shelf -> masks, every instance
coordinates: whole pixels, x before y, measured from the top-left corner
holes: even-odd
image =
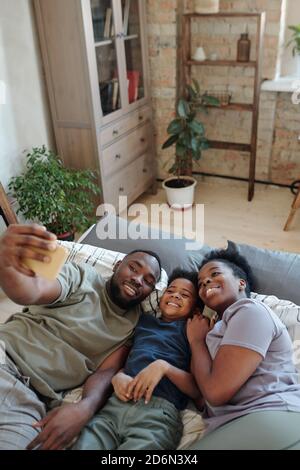
[[[129,35],[124,37],[125,42],[127,40],[138,39],[139,36],[136,34],[132,34],[134,35]]]
[[[248,111],[252,112],[253,110],[253,104],[239,103],[231,103],[227,105],[214,106],[212,105],[204,105],[209,108],[210,108],[226,110]]]
[[[242,62],[235,61],[231,60],[209,60],[201,61],[191,60],[187,60],[186,62],[185,60],[185,65],[191,66],[195,65],[196,66],[200,65],[207,66],[229,66],[248,67],[256,67],[257,63],[256,61]]]
[[[246,152],[251,152],[251,145],[249,144],[245,144],[229,142],[219,141],[209,140],[208,143],[209,141],[210,148],[218,149],[231,150]]]
[[[94,43],[95,47],[100,47],[112,44],[113,40],[111,39],[106,39],[95,43],[95,45]]]
[[[221,18],[230,17],[235,18],[239,17],[242,18],[246,17],[259,18],[261,15],[261,13],[248,13],[238,12],[234,13],[230,12],[222,12],[220,13],[214,13],[206,14],[192,13],[184,14],[185,17],[190,18],[198,18],[196,17],[203,18]]]

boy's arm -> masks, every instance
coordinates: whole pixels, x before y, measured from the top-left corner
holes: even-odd
[[[144,396],[147,404],[151,398],[154,389],[163,377],[165,376],[181,391],[190,397],[194,399],[198,398],[200,396],[200,392],[191,373],[182,370],[174,366],[163,360],[157,360],[152,363],[141,371],[137,375],[130,383],[127,388],[128,397],[132,396],[134,400],[138,400]]]
[[[45,418],[32,425],[37,428],[41,428],[41,432],[27,447],[29,450],[39,446],[39,450],[58,450],[66,448],[79,433],[85,425],[93,416],[99,408],[102,408],[111,392],[111,382],[112,378],[120,368],[122,368],[127,357],[129,350],[128,346],[121,346],[107,358],[103,362],[95,372],[88,378],[84,384],[82,397],[81,401],[75,404],[64,405],[56,408],[47,414]]]

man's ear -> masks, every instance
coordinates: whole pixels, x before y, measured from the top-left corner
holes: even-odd
[[[246,285],[247,285],[246,281],[244,279],[240,279],[239,284],[239,291],[242,291],[246,289]]]
[[[113,267],[113,272],[115,272],[119,267],[122,262],[122,260],[121,260],[117,261],[117,262]]]

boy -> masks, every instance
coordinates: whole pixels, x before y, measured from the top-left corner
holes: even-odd
[[[201,395],[189,370],[191,357],[186,334],[186,321],[194,312],[197,302],[197,275],[178,269],[171,274],[168,286],[160,301],[161,318],[157,318],[151,315],[142,314],[135,331],[134,341],[123,372],[118,373],[112,381],[115,392],[101,411],[88,423],[74,447],[78,450],[88,449],[103,450],[160,450],[176,448],[181,437],[182,425],[179,411],[185,408],[188,398],[196,399]]]

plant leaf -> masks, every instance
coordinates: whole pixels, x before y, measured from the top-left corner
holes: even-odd
[[[186,119],[190,113],[190,107],[187,101],[183,99],[180,99],[178,103],[177,112],[178,110],[178,115],[183,118]]]
[[[165,149],[172,146],[179,138],[179,135],[177,134],[175,135],[173,135],[166,140],[162,146],[162,149]]]

